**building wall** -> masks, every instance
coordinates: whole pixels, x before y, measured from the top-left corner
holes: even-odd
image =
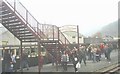
[[[80,44],[84,43],[84,37],[80,37],[82,38],[79,38],[79,43],[82,43]]]
[[[0,35],[0,45],[4,44],[7,45],[5,44],[10,45],[20,45],[20,41],[12,34],[8,31],[5,32],[1,34]]]
[[[71,42],[69,43],[77,43],[77,37],[73,35],[73,36],[68,35],[64,33],[65,37]],[[75,37],[75,38],[74,39],[74,37]]]
[[[64,25],[66,26],[62,26],[60,29],[61,31],[66,37],[70,42],[70,43],[74,44],[78,43],[78,39],[77,30],[77,25]],[[84,38],[80,33],[79,36],[79,43],[84,43]]]
[[[75,44],[78,43],[78,37],[76,32],[63,32],[63,33],[65,36],[70,42],[71,43]],[[84,37],[83,36],[79,36],[79,43],[84,43]]]

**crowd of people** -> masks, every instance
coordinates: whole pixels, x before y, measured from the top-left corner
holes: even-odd
[[[75,66],[79,63],[78,62],[81,64],[83,60],[85,66],[87,66],[86,60],[90,60],[94,62],[93,63],[102,61],[101,60],[101,55],[104,55],[105,59],[109,62],[107,63],[111,63],[111,59],[110,55],[113,49],[114,49],[112,44],[110,42],[109,44],[105,43],[100,43],[102,44],[91,44],[88,46],[83,45],[83,46],[80,45],[78,49],[78,47],[74,47],[74,49],[70,50],[69,53],[65,51],[63,53],[61,56],[61,63],[64,71],[67,71],[67,64],[68,62],[72,62],[76,73],[77,71],[78,73],[78,68]]]
[[[17,70],[17,66],[16,62],[17,64],[16,57],[16,56],[14,52],[9,52],[9,50],[7,49],[5,49],[2,63],[3,67],[2,65],[3,69],[2,67],[3,70],[1,71],[6,72],[16,72]],[[22,55],[22,56],[21,60],[20,58],[21,62],[20,64],[21,64],[19,68],[21,69],[22,68],[26,67],[27,69],[28,70],[29,70],[28,59],[28,55],[25,51]]]
[[[85,61],[89,60],[94,62],[92,63],[99,62],[101,61],[101,57],[103,57],[100,55],[104,55],[105,59],[110,63],[111,63],[111,59],[110,55],[112,51],[114,48],[112,44],[110,43],[106,44],[108,43],[102,43],[100,44],[90,44],[89,46],[83,45],[78,46],[80,47],[74,47],[73,49],[69,49],[67,48],[66,50],[62,51],[60,55],[59,55],[60,59],[58,59],[58,57],[56,55],[58,55],[58,53],[56,54],[55,50],[53,49],[51,52],[52,56],[53,56],[52,60],[52,64],[53,66],[56,60],[57,57],[57,61],[58,60],[60,61],[58,61],[62,66],[64,71],[67,71],[67,65],[70,61],[72,63],[74,68],[75,72],[78,72],[78,68],[75,66],[78,65],[79,62],[80,66],[83,60],[85,66],[87,66],[87,62]],[[12,72],[10,71],[14,72],[12,71],[16,72],[17,71],[16,64],[16,57],[14,53],[14,52],[9,53],[8,50],[5,50],[3,58],[4,59],[3,62],[3,72]],[[21,69],[25,67],[28,69],[26,70],[29,70],[28,59],[28,55],[25,51],[22,55],[20,66],[20,70]],[[40,63],[42,62],[40,59]]]

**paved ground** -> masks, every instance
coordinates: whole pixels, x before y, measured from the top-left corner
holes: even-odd
[[[118,63],[118,51],[112,51],[111,56],[112,60],[111,63],[107,63],[109,62],[105,60],[107,59],[104,58],[104,56],[103,54],[100,62],[93,63],[92,61],[87,61],[87,66],[85,66],[83,62],[81,65],[81,69],[80,67],[79,72],[93,72],[97,70],[105,67],[111,65],[115,63]],[[61,66],[59,66],[58,71],[56,71],[56,66],[52,66],[52,64],[46,64],[48,65],[44,65],[41,71],[43,72],[63,72],[63,70]],[[38,67],[36,66],[37,67],[32,67],[28,70],[24,69],[24,72],[38,72]],[[69,64],[68,67],[68,71],[66,72],[74,72],[74,69],[72,64]]]

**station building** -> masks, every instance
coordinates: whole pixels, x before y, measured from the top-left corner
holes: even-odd
[[[65,25],[65,26],[60,27],[61,32],[63,32],[64,35],[66,36],[66,38],[68,38],[69,41],[70,41],[71,44],[77,44],[78,43],[78,38],[79,38],[79,43],[82,44],[84,43],[84,38],[86,37],[84,36],[78,32],[78,29],[76,25]],[[78,33],[79,33],[79,34]],[[78,36],[79,35],[79,36]]]

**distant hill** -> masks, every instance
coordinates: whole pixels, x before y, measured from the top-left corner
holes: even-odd
[[[105,26],[99,31],[93,35],[93,37],[96,36],[100,37],[107,36],[117,37],[118,35],[118,21],[116,21],[114,22],[109,24]]]

